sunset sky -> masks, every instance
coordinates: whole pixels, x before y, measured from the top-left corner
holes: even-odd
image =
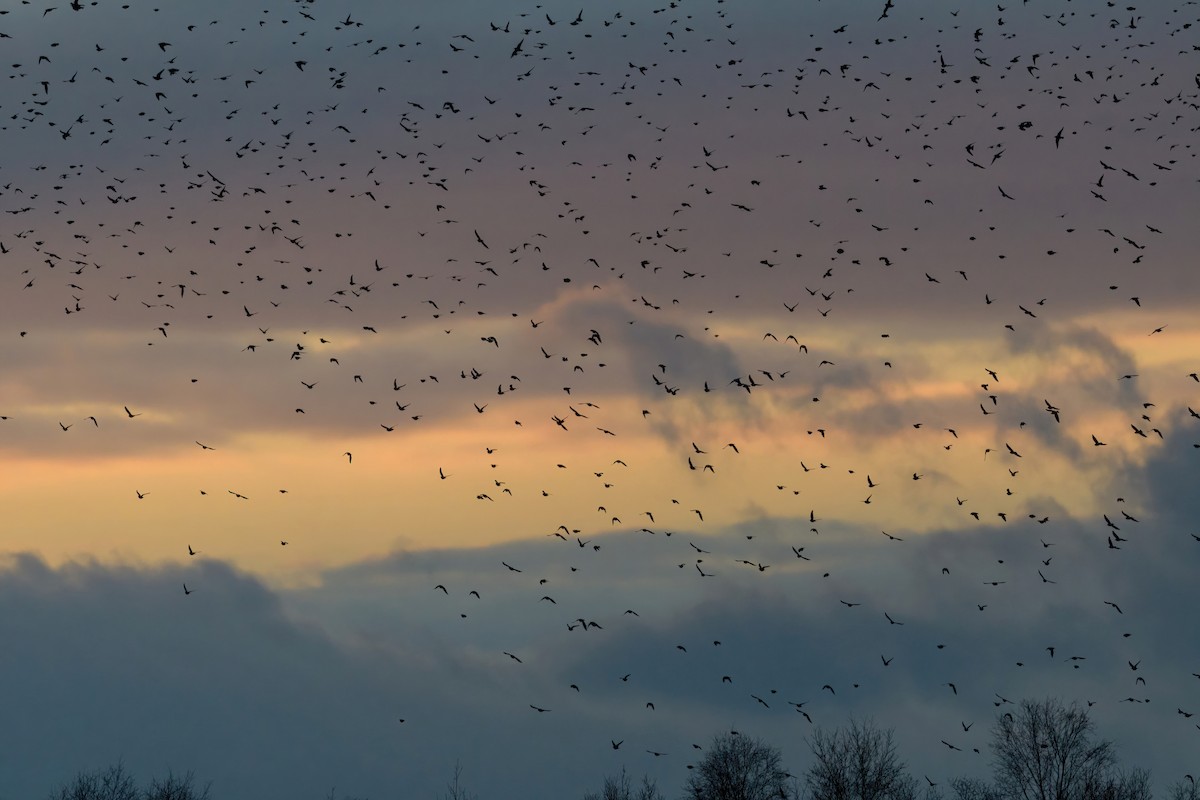
[[[481,797],[578,797],[624,767],[675,794],[713,736],[734,729],[777,745],[794,775],[809,763],[805,737],[865,716],[894,731],[914,776],[988,775],[990,727],[1010,703],[1051,695],[1088,704],[1098,730],[1162,789],[1196,767],[1200,712],[1200,492],[1200,301],[1198,5],[1034,0],[1003,4],[672,1],[665,6],[409,2],[82,2],[0,8],[7,81],[0,85],[0,611],[0,798],[40,796],[77,772],[121,761],[140,777],[192,770],[221,798],[434,796],[461,763],[464,782]]]

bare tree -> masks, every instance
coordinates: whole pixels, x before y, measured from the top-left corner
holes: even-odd
[[[629,777],[623,767],[618,776],[606,776],[603,787],[600,793],[590,792],[584,795],[584,800],[664,800],[654,781],[647,776],[643,776],[640,786],[635,790]]]
[[[339,800],[336,790],[336,786],[331,788],[326,796],[325,800]],[[340,800],[366,800],[366,798],[361,798],[350,795],[342,795]]]
[[[133,777],[124,767],[122,761],[105,769],[79,773],[72,782],[61,787],[50,795],[49,800],[139,800],[139,793]]]
[[[169,772],[165,779],[152,779],[144,791],[139,789],[133,777],[125,768],[122,761],[105,769],[79,773],[72,782],[59,788],[49,796],[49,800],[209,800],[210,787],[196,788],[193,773],[189,772],[179,776]]]
[[[917,783],[897,755],[892,730],[882,731],[870,721],[852,720],[848,727],[829,732],[819,727],[808,743],[815,759],[805,774],[808,791],[815,800],[903,800],[917,796]]]
[[[957,800],[1003,800],[1003,796],[995,786],[982,779],[976,778],[956,777],[949,781],[950,788]]]
[[[1097,800],[1151,800],[1150,775],[1149,771],[1144,769],[1133,769],[1128,771],[1122,770],[1115,770],[1105,777],[1097,784],[1085,789],[1085,796]]]
[[[190,771],[179,777],[170,772],[165,779],[152,779],[149,785],[142,794],[142,800],[209,800],[210,794],[210,785],[205,785],[201,790],[194,787],[194,775]]]
[[[1200,792],[1192,775],[1188,774],[1184,779],[1177,782],[1168,787],[1167,792],[1167,800],[1200,800]]]
[[[471,794],[462,785],[461,781],[462,767],[460,762],[456,760],[451,781],[447,785],[446,792],[443,796],[443,800],[477,800],[477,796]]]
[[[1094,738],[1094,725],[1084,708],[1077,703],[1067,706],[1054,697],[1039,701],[1025,699],[1016,713],[1006,713],[997,718],[992,735],[996,789],[1004,796],[1024,800],[1149,800],[1149,774],[1142,770],[1123,772],[1116,768],[1116,752],[1112,742]]]
[[[703,759],[695,766],[684,788],[684,797],[690,800],[776,800],[789,797],[788,780],[791,776],[781,766],[782,757],[778,750],[759,740],[732,733],[715,737]]]

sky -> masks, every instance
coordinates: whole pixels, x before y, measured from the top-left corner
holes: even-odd
[[[463,782],[481,797],[581,796],[624,768],[675,794],[714,736],[734,730],[774,744],[795,776],[808,766],[807,736],[864,717],[893,730],[911,773],[935,783],[989,773],[992,721],[1026,697],[1080,701],[1128,765],[1149,768],[1160,791],[1197,767],[1200,655],[1192,611],[1200,602],[1200,304],[1196,3],[1041,0],[1011,4],[774,2],[444,3],[83,1],[0,8],[6,79],[0,89],[0,464],[0,714],[0,798],[40,796],[77,772],[121,761],[138,777],[192,771],[222,797],[436,797],[461,764]]]

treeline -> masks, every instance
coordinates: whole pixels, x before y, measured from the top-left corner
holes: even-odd
[[[1022,701],[1015,711],[998,714],[991,732],[993,774],[990,779],[960,777],[941,783],[911,775],[897,753],[892,730],[883,731],[869,721],[852,720],[847,727],[830,730],[818,728],[807,741],[812,757],[809,767],[797,777],[784,768],[780,751],[767,743],[732,732],[715,737],[702,759],[692,767],[682,793],[683,800],[1152,800],[1150,773],[1143,769],[1127,769],[1119,765],[1114,743],[1097,739],[1089,713],[1077,703],[1068,706],[1056,699]],[[623,773],[606,778],[601,791],[584,794],[584,800],[666,800],[653,781],[645,777],[637,786]],[[1166,800],[1200,800],[1194,777],[1189,773],[1166,789]]]
[[[808,768],[798,775],[785,769],[780,751],[766,742],[734,732],[716,736],[699,762],[690,766],[681,800],[1152,800],[1150,771],[1120,766],[1114,743],[1096,737],[1093,723],[1084,707],[1051,699],[1023,701],[1014,711],[998,714],[991,730],[992,777],[957,777],[941,783],[913,776],[897,753],[892,730],[881,730],[871,721],[853,720],[845,727],[830,730],[818,727],[807,741],[812,757]],[[211,800],[209,785],[199,786],[191,773],[152,780],[141,788],[121,764],[97,772],[83,773],[48,796],[48,800]],[[635,782],[624,770],[606,778],[599,790],[582,794],[583,800],[667,800],[649,776]],[[1167,787],[1164,800],[1200,800],[1194,776],[1189,773]],[[462,766],[456,763],[451,780],[437,800],[479,800],[462,785]],[[332,790],[326,800],[339,800]]]
[[[210,789],[208,785],[198,786],[191,772],[178,776],[170,773],[164,778],[153,778],[146,785],[140,786],[123,764],[119,762],[107,768],[90,772],[81,772],[70,782],[60,787],[48,796],[48,800],[210,800]]]

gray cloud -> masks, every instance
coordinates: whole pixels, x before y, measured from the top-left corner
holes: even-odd
[[[381,793],[398,784],[440,788],[455,753],[473,775],[493,786],[519,786],[545,755],[524,742],[553,733],[560,747],[609,754],[608,739],[630,741],[617,760],[674,782],[710,734],[732,726],[779,743],[795,770],[803,764],[806,723],[787,701],[799,702],[819,725],[838,725],[854,713],[903,730],[914,771],[942,778],[985,771],[986,729],[998,703],[1050,693],[1093,701],[1101,733],[1117,739],[1126,758],[1168,777],[1186,753],[1186,733],[1152,745],[1120,734],[1131,725],[1179,729],[1182,719],[1163,703],[1133,704],[1121,700],[1187,692],[1186,667],[1200,655],[1181,631],[1197,598],[1188,577],[1196,556],[1176,524],[1171,535],[1143,534],[1160,520],[1147,514],[1140,523],[1121,522],[1126,542],[1118,553],[1105,547],[1103,523],[1058,519],[1052,529],[1032,522],[922,535],[895,529],[899,542],[830,521],[813,535],[805,519],[764,519],[719,532],[581,534],[587,547],[553,537],[474,550],[411,552],[331,571],[317,589],[273,590],[215,560],[162,569],[80,563],[53,569],[28,555],[11,560],[0,583],[4,604],[24,611],[6,618],[10,651],[33,657],[7,660],[28,727],[5,744],[9,754],[28,752],[40,770],[26,771],[10,791],[37,791],[81,766],[121,756],[138,773],[163,765],[196,770],[229,797],[335,783],[346,791]],[[538,778],[542,786],[579,787],[592,779],[592,758],[561,763]],[[74,711],[80,737],[65,737],[47,701]],[[601,629],[567,631],[576,615],[600,623]],[[316,762],[297,756],[319,745],[329,757]],[[941,737],[967,749],[949,754],[934,746]],[[658,761],[636,755],[647,748],[673,754]],[[94,732],[102,730],[112,752],[96,750]],[[54,739],[56,759],[34,759]],[[398,762],[387,755],[399,746],[411,757]],[[1145,662],[1136,676],[1125,661]],[[1148,582],[1171,590],[1147,594]],[[793,544],[814,560],[795,559]],[[959,721],[979,725],[965,735]],[[529,704],[554,709],[539,716]]]

